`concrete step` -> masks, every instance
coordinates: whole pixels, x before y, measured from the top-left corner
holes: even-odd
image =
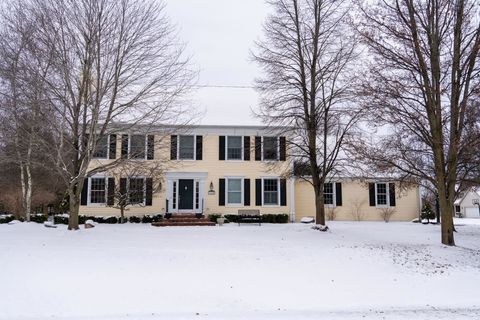
[[[205,219],[198,219],[195,221],[179,221],[165,220],[158,222],[156,222],[152,223],[152,226],[160,227],[171,226],[215,226],[216,224]]]

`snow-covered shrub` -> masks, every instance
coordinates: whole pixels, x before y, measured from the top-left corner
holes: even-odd
[[[262,215],[262,223],[288,223],[288,218],[289,218],[288,214],[264,214],[266,215]]]
[[[223,215],[219,214],[212,214],[208,215],[209,222],[210,221],[216,223],[218,217],[219,218]],[[226,218],[230,221],[232,220],[228,219],[227,216],[231,216],[233,215],[228,215],[224,217]]]
[[[435,212],[433,211],[431,206],[430,203],[426,202],[423,206],[421,212],[421,219],[424,220],[433,220],[437,217],[435,217]]]
[[[14,216],[10,214],[4,214],[0,215],[0,224],[9,223],[9,222],[14,220]]]
[[[62,214],[58,215],[55,215],[54,218],[54,223],[57,224],[68,224],[69,219],[68,214]]]
[[[140,223],[142,222],[142,218],[141,218],[137,216],[130,216],[128,219],[129,222],[132,223]]]
[[[48,220],[48,216],[44,214],[32,214],[30,217],[30,221],[33,222],[39,223],[43,223]]]
[[[161,214],[157,214],[155,215],[145,215],[141,218],[141,222],[143,223],[147,223],[158,222],[162,220],[163,219],[163,215]]]

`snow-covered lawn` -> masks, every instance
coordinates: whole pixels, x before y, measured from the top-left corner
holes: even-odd
[[[0,225],[0,319],[73,319],[77,320],[96,319],[152,319],[362,319],[480,319],[480,223],[458,219],[457,247],[451,248],[440,245],[439,226],[407,223],[359,222],[330,222],[331,232],[323,233],[301,224],[255,226],[230,224],[219,227],[179,227],[157,228],[146,225],[100,225],[92,229],[70,232],[63,226],[53,229],[37,224]]]

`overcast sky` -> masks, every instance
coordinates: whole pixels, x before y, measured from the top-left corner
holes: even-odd
[[[188,53],[192,56],[194,64],[200,69],[200,76],[198,81],[199,85],[242,86],[252,86],[254,78],[260,74],[257,66],[250,61],[249,50],[253,49],[254,41],[260,37],[262,31],[261,26],[265,19],[269,9],[263,0],[166,0],[168,14],[172,20],[179,28],[181,39],[187,43]],[[243,89],[223,88],[199,88],[193,98],[199,108],[206,111],[201,121],[202,124],[237,124],[241,125],[254,124],[260,124],[259,120],[252,116],[251,109],[257,108],[258,98],[254,90],[250,88]]]

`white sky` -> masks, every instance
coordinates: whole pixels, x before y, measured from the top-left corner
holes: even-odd
[[[254,49],[254,43],[262,34],[261,26],[265,19],[268,11],[268,6],[261,0],[166,0],[168,14],[172,20],[179,28],[181,40],[187,43],[187,51],[192,57],[192,61],[200,70],[198,85],[219,85],[252,86],[254,78],[259,75],[259,70],[254,62],[250,61],[249,50]],[[201,124],[220,124],[241,125],[260,124],[259,120],[253,117],[251,109],[256,109],[259,97],[253,89],[221,88],[203,88],[198,90],[193,98],[200,110],[205,110],[205,114],[201,120]]]

